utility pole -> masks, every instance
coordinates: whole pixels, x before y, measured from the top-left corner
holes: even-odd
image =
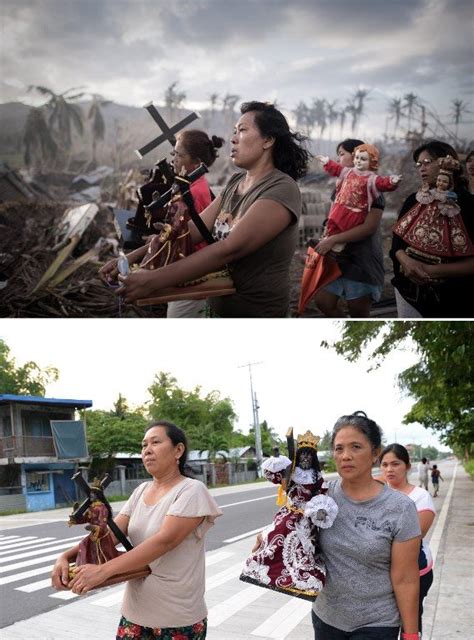
[[[261,362],[254,362],[239,366],[238,368],[248,367],[249,370],[250,386],[252,405],[253,422],[255,433],[256,462],[257,466],[257,474],[260,478],[262,473],[261,469],[263,458],[262,452],[261,435],[258,413],[259,406],[258,406],[256,394],[253,389],[252,371],[251,367],[263,363]]]

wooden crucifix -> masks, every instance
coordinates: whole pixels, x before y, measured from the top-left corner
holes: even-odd
[[[81,473],[78,472],[72,476],[72,480],[83,490],[87,497],[80,506],[76,506],[70,517],[70,523],[73,524],[81,518],[90,507],[94,499],[98,500],[106,506],[108,513],[107,523],[119,541],[127,550],[131,550],[133,547],[130,542],[114,522],[111,507],[104,494],[104,490],[112,480],[110,475],[106,474],[100,483],[91,487],[84,479]]]
[[[171,127],[169,127],[152,102],[144,105],[144,106],[161,130],[162,134],[151,141],[141,148],[135,151],[135,152],[141,160],[145,155],[154,149],[167,139],[173,147],[176,143],[175,134],[196,119],[200,118],[200,114],[193,112]]]

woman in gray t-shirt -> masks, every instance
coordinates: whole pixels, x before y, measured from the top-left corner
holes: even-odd
[[[343,638],[389,640],[398,638],[400,622],[403,630],[402,640],[413,640],[418,637],[418,555],[420,547],[420,528],[414,503],[406,496],[392,490],[372,477],[372,467],[380,454],[381,428],[360,411],[341,417],[334,426],[332,437],[333,453],[340,478],[329,483],[328,493],[338,504],[339,512],[332,528],[320,532],[320,545],[326,561],[327,571],[326,585],[313,605],[313,622],[316,640],[339,640]]]

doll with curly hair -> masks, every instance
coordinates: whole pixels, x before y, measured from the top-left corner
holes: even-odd
[[[327,156],[317,155],[325,171],[332,176],[338,177],[335,200],[329,214],[326,230],[326,236],[332,236],[353,228],[363,223],[375,199],[383,192],[396,190],[402,178],[401,175],[380,176],[375,173],[378,167],[379,151],[374,145],[363,144],[354,148],[354,167],[344,167],[340,164],[331,160]],[[336,243],[332,250],[337,253],[344,249],[345,243]]]

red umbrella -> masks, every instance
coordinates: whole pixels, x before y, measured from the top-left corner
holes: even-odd
[[[342,275],[337,263],[331,256],[318,254],[313,247],[308,247],[305,266],[302,278],[298,312],[301,315],[310,299],[314,296],[317,291],[336,279]]]

